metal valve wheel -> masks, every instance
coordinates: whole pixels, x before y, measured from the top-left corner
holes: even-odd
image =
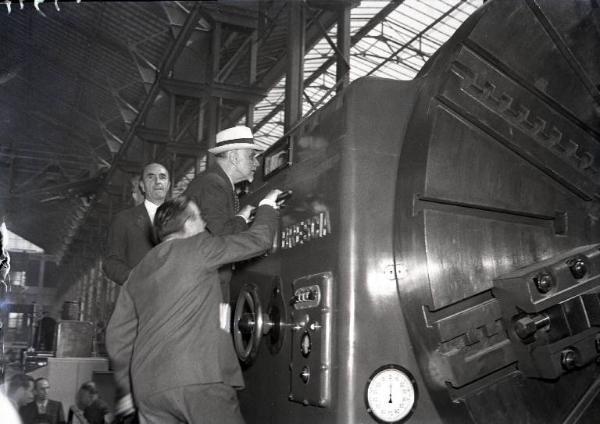
[[[247,364],[251,363],[256,356],[263,334],[268,333],[272,325],[268,317],[263,312],[256,286],[252,284],[245,284],[239,294],[236,303],[233,324],[233,334],[235,350],[240,361]]]

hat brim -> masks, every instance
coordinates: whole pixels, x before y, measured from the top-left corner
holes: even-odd
[[[264,151],[265,149],[255,144],[249,143],[234,143],[230,144],[226,144],[221,146],[218,146],[208,149],[209,153],[216,154],[231,150],[244,149],[249,149],[259,151]]]

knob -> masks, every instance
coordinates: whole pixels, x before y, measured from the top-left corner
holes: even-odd
[[[300,377],[305,384],[307,384],[309,380],[310,376],[310,371],[308,367],[309,366],[304,366],[300,374]]]

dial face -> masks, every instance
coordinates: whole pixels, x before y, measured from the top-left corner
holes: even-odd
[[[366,396],[367,406],[370,412],[378,421],[386,423],[396,423],[407,417],[412,412],[416,399],[416,392],[412,377],[407,371],[397,366],[389,365],[376,371],[371,378],[367,386]]]

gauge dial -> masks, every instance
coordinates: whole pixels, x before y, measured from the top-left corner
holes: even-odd
[[[397,423],[401,421],[412,413],[415,405],[417,396],[416,387],[414,380],[408,371],[396,365],[387,365],[375,371],[368,382],[366,390],[366,400],[368,411],[377,421],[385,423]]]

